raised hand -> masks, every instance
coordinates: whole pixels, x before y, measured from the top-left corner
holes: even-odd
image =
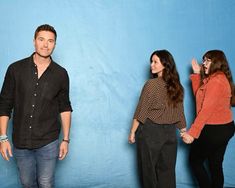
[[[201,69],[201,66],[200,66],[195,58],[193,58],[191,63],[192,65],[193,72],[196,74],[199,74]]]

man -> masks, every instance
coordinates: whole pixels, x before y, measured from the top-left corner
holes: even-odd
[[[46,24],[38,27],[35,32],[34,41],[35,52],[29,57],[16,62],[10,65],[6,73],[0,96],[0,149],[2,157],[9,162],[9,157],[15,156],[19,171],[21,183],[26,188],[37,188],[35,187],[45,188],[54,187],[54,175],[57,158],[63,160],[68,152],[69,136],[72,109],[69,98],[69,79],[66,70],[53,61],[51,57],[56,44],[56,39],[57,35],[55,29],[51,26]],[[7,136],[7,129],[9,118],[13,109],[13,152]],[[60,131],[60,122],[62,126],[63,139],[59,146],[58,140]]]

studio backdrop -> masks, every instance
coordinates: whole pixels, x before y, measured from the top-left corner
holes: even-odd
[[[175,58],[181,81],[185,90],[185,98],[184,102],[187,127],[191,125],[195,116],[195,101],[192,95],[189,77],[191,70],[191,58],[196,58],[200,63],[203,54],[207,51],[213,49],[222,49],[227,56],[235,79],[235,0],[186,0],[182,1],[176,0],[51,0],[32,1],[28,0],[1,0],[0,5],[0,86],[1,86],[8,66],[15,61],[31,55],[34,50],[33,43],[34,32],[38,25],[47,23],[54,26],[58,35],[56,48],[53,54],[53,59],[68,70],[70,78],[70,95],[73,108],[72,119],[70,151],[66,159],[58,162],[56,173],[56,188],[139,188],[136,161],[136,146],[128,144],[127,139],[136,105],[142,88],[149,75],[149,57],[154,50],[161,49],[168,49]],[[177,188],[186,188],[196,187],[188,163],[188,156],[189,146],[184,144],[179,137],[176,171]],[[0,188],[15,188],[20,187],[17,168],[13,157],[9,162],[0,159]],[[235,187],[235,140],[233,137],[228,146],[224,163],[225,187]],[[12,125],[9,124],[8,134],[11,138]]]

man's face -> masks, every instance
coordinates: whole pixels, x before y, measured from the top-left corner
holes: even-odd
[[[52,53],[55,47],[56,42],[55,40],[55,36],[53,32],[47,31],[41,31],[37,34],[36,39],[34,39],[35,52],[40,56],[45,58],[49,57]]]

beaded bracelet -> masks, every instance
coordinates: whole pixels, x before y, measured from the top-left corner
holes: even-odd
[[[8,138],[7,137],[7,135],[0,135],[0,140]]]
[[[1,139],[0,142],[1,143],[7,142],[8,140],[8,138],[4,138],[6,139]]]
[[[8,139],[7,135],[0,135],[0,143],[2,143],[8,141]]]

